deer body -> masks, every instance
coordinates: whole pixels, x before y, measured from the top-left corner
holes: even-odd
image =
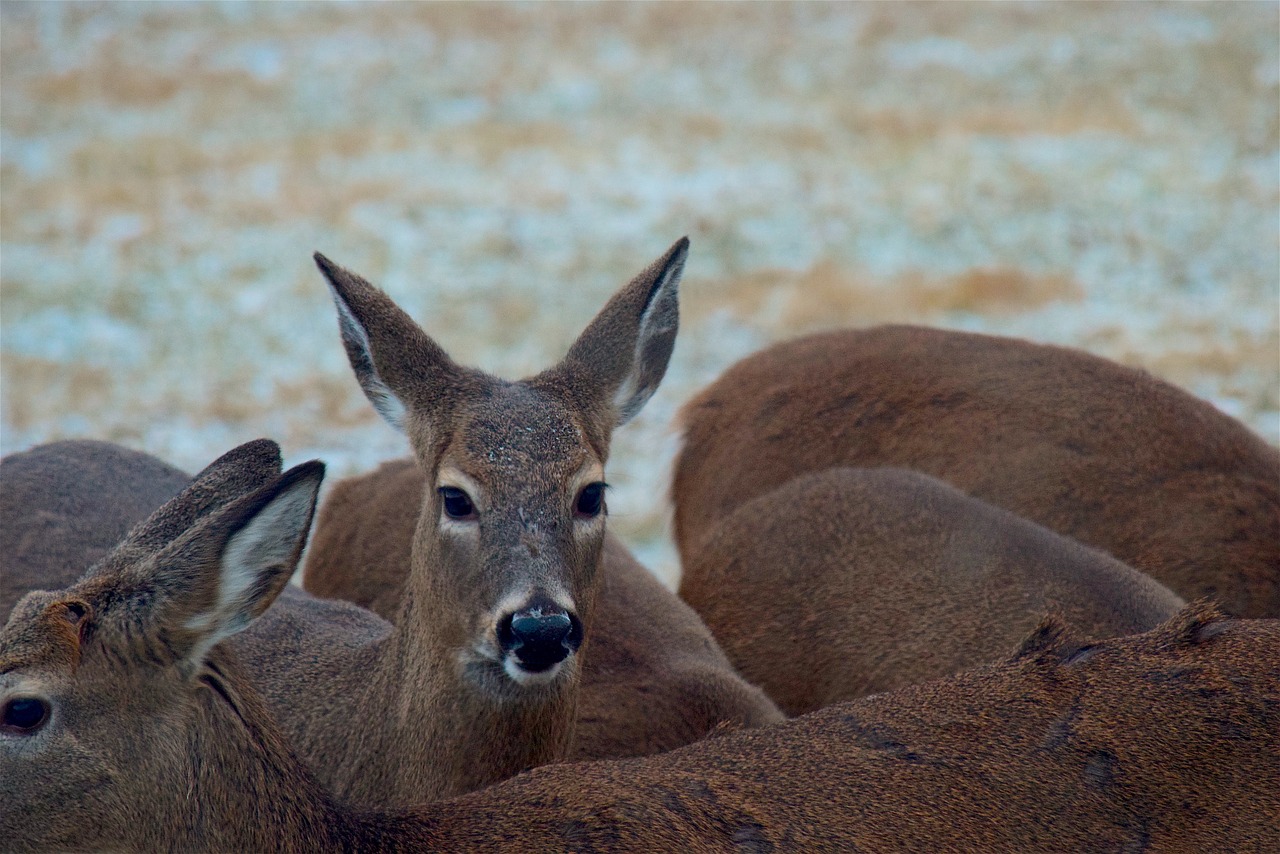
[[[746,678],[763,688],[789,715],[802,714],[836,702],[923,682],[1005,657],[1032,630],[1044,613],[1053,613],[1081,637],[1104,638],[1147,631],[1170,617],[1185,604],[1167,588],[1109,556],[965,494],[929,476],[908,470],[834,468],[798,477],[736,508],[707,536],[685,565],[680,594],[713,628],[726,653]]]
[[[1051,624],[1032,635],[1012,659],[932,682],[835,705],[773,727],[743,731],[642,760],[546,767],[433,809],[433,825],[452,835],[478,813],[495,817],[470,834],[435,837],[441,849],[505,850],[522,843],[558,850],[817,850],[1148,851],[1268,850],[1280,843],[1280,687],[1273,657],[1280,653],[1280,622],[1228,622],[1204,608],[1189,609],[1147,634],[1086,645]]]
[[[816,335],[778,344],[738,363],[684,408],[684,446],[676,462],[673,492],[677,544],[686,562],[718,523],[737,507],[802,474],[838,466],[911,468],[944,480],[965,492],[1106,552],[1189,598],[1210,596],[1230,612],[1242,616],[1280,616],[1280,452],[1214,407],[1144,373],[1078,351],[983,335],[911,327],[893,326]]]
[[[333,799],[297,759],[223,640],[257,619],[288,581],[305,539],[322,469],[312,463],[266,479],[234,477],[235,460],[223,457],[71,587],[26,595],[0,632],[0,835],[11,850],[593,850],[971,849],[986,850],[1271,850],[1280,837],[1280,622],[1225,620],[1209,608],[1190,608],[1147,634],[1083,645],[1051,625],[1041,626],[1011,660],[922,685],[834,706],[779,725],[723,735],[657,757],[549,766],[459,798],[406,810],[360,810]]]
[[[0,463],[0,618],[6,618],[19,599],[33,589],[60,589],[67,586],[123,539],[128,530],[191,482],[188,475],[154,457],[105,442],[78,440],[54,443],[5,457]]]

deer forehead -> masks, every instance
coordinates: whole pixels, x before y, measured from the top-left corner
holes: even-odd
[[[515,383],[486,400],[473,405],[458,414],[457,426],[441,460],[440,471],[460,471],[472,481],[490,490],[529,492],[557,492],[575,485],[586,470],[602,471],[603,461],[600,454],[591,444],[581,423],[567,407],[545,394]]]

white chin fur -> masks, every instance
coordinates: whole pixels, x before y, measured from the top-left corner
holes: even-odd
[[[529,687],[549,684],[557,679],[564,665],[572,658],[572,654],[564,660],[541,672],[532,672],[525,669],[519,664],[514,654],[504,656],[503,669],[509,678],[519,685]]]

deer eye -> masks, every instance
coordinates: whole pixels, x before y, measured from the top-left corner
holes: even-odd
[[[440,496],[442,496],[445,514],[452,519],[464,520],[475,518],[475,511],[473,503],[467,494],[459,488],[446,486],[439,489]]]
[[[42,699],[30,697],[18,697],[9,700],[4,704],[2,713],[0,713],[0,727],[21,734],[30,734],[38,730],[47,722],[50,712],[49,704]]]
[[[583,487],[578,496],[575,508],[576,514],[580,517],[593,518],[599,515],[604,507],[604,499],[606,484],[598,482]]]

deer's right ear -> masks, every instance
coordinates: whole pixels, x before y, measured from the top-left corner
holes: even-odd
[[[315,460],[293,468],[263,488],[232,503],[200,523],[157,556],[156,571],[165,575],[157,581],[167,600],[160,616],[176,651],[188,663],[197,667],[215,644],[245,628],[268,608],[291,578],[306,543],[325,466]]]
[[[411,411],[431,411],[447,394],[458,373],[458,367],[449,357],[390,297],[361,277],[339,266],[317,252],[313,258],[327,281],[337,310],[341,336],[350,364],[365,395],[382,417],[398,431],[406,434],[406,416]]]

